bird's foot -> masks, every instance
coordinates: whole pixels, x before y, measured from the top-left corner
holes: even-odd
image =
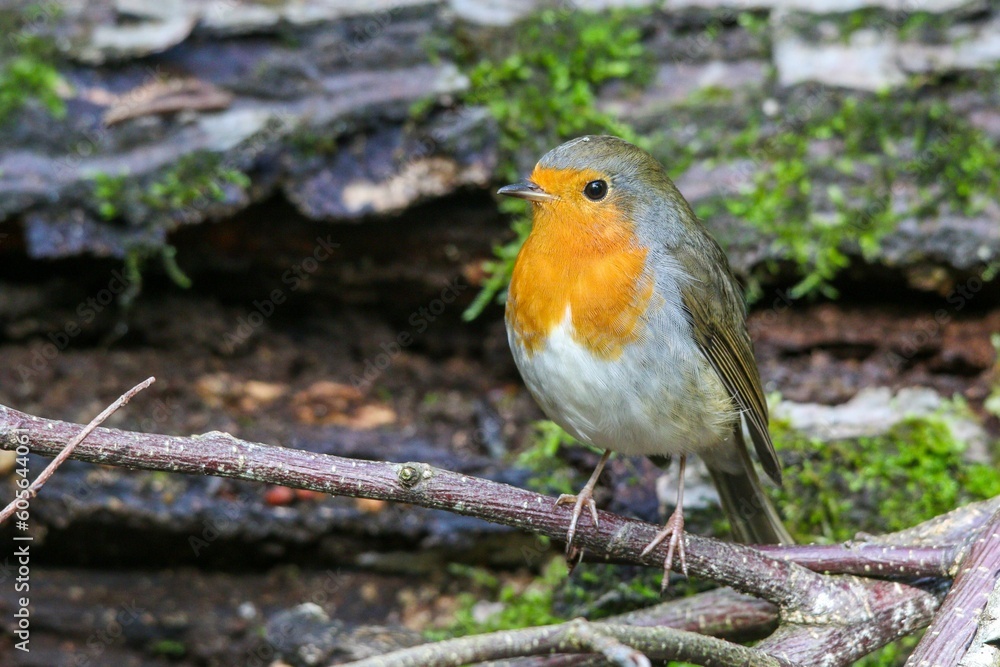
[[[578,522],[585,506],[589,509],[595,528],[599,525],[597,510],[593,497],[592,488],[588,483],[578,495],[563,494],[557,499],[555,505],[573,504],[573,509],[572,516],[566,539],[566,552],[571,558],[574,551],[573,542],[576,532]]]
[[[673,563],[674,554],[677,553],[680,563],[680,569],[686,578],[688,575],[684,542],[684,521],[682,507],[677,507],[666,523],[664,527],[644,549],[640,555],[646,556],[664,541],[669,538],[668,545],[668,552],[664,564],[664,570],[663,581],[661,590],[665,591],[669,581],[669,576]]]

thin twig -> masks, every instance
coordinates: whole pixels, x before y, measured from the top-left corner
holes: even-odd
[[[641,665],[644,658],[660,660],[679,660],[723,666],[756,667],[783,667],[791,664],[756,650],[711,637],[671,628],[640,627],[603,623],[590,623],[580,618],[563,624],[497,632],[454,639],[401,650],[347,664],[351,667],[456,667],[470,663],[527,656],[574,653],[597,653],[617,665]]]
[[[672,628],[733,641],[743,642],[760,638],[772,633],[778,624],[777,608],[771,603],[738,593],[729,588],[720,588],[703,592],[690,597],[679,598],[604,619],[605,624],[620,626],[625,625],[639,627]],[[531,656],[502,661],[503,667],[605,667],[608,662],[599,656],[584,654],[557,654],[540,656]]]
[[[70,457],[77,446],[101,424],[116,411],[130,401],[135,395],[149,386],[155,381],[155,377],[150,377],[123,394],[82,429],[48,465],[29,486],[18,493],[16,498],[0,511],[0,525],[8,519],[16,512],[20,500],[27,502],[37,495],[38,491],[64,462]]]

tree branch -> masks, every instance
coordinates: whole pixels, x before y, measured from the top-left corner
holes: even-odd
[[[208,474],[314,490],[339,495],[396,501],[449,511],[562,539],[568,526],[571,509],[556,505],[551,497],[499,483],[438,469],[421,463],[389,463],[351,459],[247,442],[224,433],[212,432],[190,438],[128,432],[99,428],[72,454],[76,458],[106,465],[197,474]],[[696,576],[722,582],[787,608],[804,608],[814,601],[805,584],[822,585],[822,577],[792,563],[772,559],[749,547],[686,534],[689,571]],[[666,551],[665,546],[643,557],[641,552],[658,530],[656,526],[601,511],[599,527],[580,531],[578,545],[602,554],[652,566],[662,566]],[[49,455],[57,454],[78,426],[39,418],[0,406],[0,446],[7,449],[16,448],[15,432],[26,434],[34,452]],[[790,578],[796,578],[802,589],[788,586]]]
[[[551,497],[511,486],[414,463],[392,463],[347,458],[249,442],[216,431],[188,438],[99,428],[73,452],[73,458],[96,463],[140,469],[226,477],[312,490],[338,495],[396,501],[449,511],[543,534],[558,540],[563,539],[571,510],[555,504]],[[777,560],[781,550],[767,548],[768,557],[755,548],[687,534],[689,562],[697,576],[730,582],[737,588],[779,604],[795,604],[801,601],[776,584],[757,581],[761,575],[789,574],[798,565]],[[823,571],[883,572],[894,567],[911,576],[939,576],[948,571],[946,551],[914,550],[896,546],[871,547],[834,545],[822,547],[787,547],[790,561],[799,557]],[[641,558],[639,554],[658,526],[600,511],[600,528],[581,531],[581,545],[606,558],[656,566],[662,564],[665,548]],[[32,452],[54,457],[80,428],[76,425],[35,417],[0,405],[0,449],[15,449],[19,435],[27,436]],[[964,526],[966,537],[972,528]]]
[[[155,381],[155,377],[151,377],[127,391],[78,432],[28,487],[20,492],[15,500],[11,501],[0,513],[0,524],[4,523],[18,509],[19,501],[27,502],[36,496],[38,491],[64,462],[71,456],[78,445],[112,414],[129,402],[132,397],[149,386]]]
[[[599,653],[615,665],[649,665],[648,659],[691,661],[723,667],[791,667],[791,663],[764,654],[759,651],[711,637],[671,628],[654,628],[590,622],[579,619],[561,624],[471,636],[418,646],[351,663],[349,667],[460,667],[469,663],[526,656],[564,653]]]
[[[719,638],[729,638],[747,640],[765,636],[774,631],[778,623],[778,609],[771,603],[739,593],[728,588],[718,588],[688,597],[673,600],[608,618],[604,621],[611,625],[678,629]],[[504,667],[602,667],[607,664],[602,658],[591,655],[554,655],[523,657],[516,660],[505,660]]]
[[[835,612],[825,619],[800,619],[786,616],[785,621],[772,635],[756,645],[759,650],[785,659],[795,664],[816,667],[838,667],[850,665],[862,657],[883,646],[928,625],[939,605],[940,595],[898,582],[868,581],[859,584],[868,590],[858,590],[853,607]]]
[[[848,543],[832,545],[757,545],[758,550],[772,557],[796,563],[815,572],[847,574],[869,577],[917,578],[922,577],[948,577],[955,566],[956,546],[936,546],[918,547],[868,543]]]
[[[898,576],[948,576],[964,548],[960,538],[968,540],[1000,506],[1000,498],[958,510],[919,527],[877,539],[879,543],[759,549],[686,534],[689,571],[696,576],[718,581],[776,604],[784,624],[757,648],[791,663],[837,665],[849,662],[844,656],[859,656],[928,623],[938,604],[938,594],[901,583],[842,576],[824,576],[799,565],[798,561],[820,570]],[[98,429],[72,453],[72,457],[105,465],[228,477],[314,490],[339,495],[396,501],[444,510],[563,539],[571,510],[554,505],[553,497],[416,463],[390,463],[352,459],[242,441],[227,434],[215,432],[189,438]],[[599,527],[587,525],[578,537],[580,545],[605,558],[662,567],[665,546],[644,557],[639,554],[659,527],[601,511]],[[19,436],[26,436],[32,452],[57,455],[79,426],[37,418],[0,405],[0,448],[15,449]],[[953,539],[953,544],[939,541],[943,534]]]
[[[980,617],[990,596],[1000,581],[1000,510],[994,514],[984,530],[980,534],[960,566],[951,588],[926,634],[906,663],[908,667],[946,667],[959,664],[972,642]]]

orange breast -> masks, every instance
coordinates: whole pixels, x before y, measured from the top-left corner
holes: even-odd
[[[529,356],[542,347],[549,332],[564,320],[569,307],[573,339],[601,359],[618,359],[626,345],[639,339],[642,328],[639,318],[648,306],[653,293],[653,281],[644,269],[647,250],[638,244],[632,224],[609,204],[597,206],[568,198],[536,206],[533,228],[516,260],[508,295],[507,315],[508,325]],[[552,191],[545,183],[558,175],[537,169],[531,178],[548,191]]]

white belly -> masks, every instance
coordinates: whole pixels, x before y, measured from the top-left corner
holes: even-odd
[[[675,317],[673,322],[660,319],[651,329],[647,322],[641,341],[626,347],[619,359],[608,361],[598,358],[573,339],[569,309],[563,322],[551,331],[544,347],[529,355],[507,331],[515,361],[527,386],[548,417],[582,442],[629,455],[662,455],[700,452],[714,447],[731,436],[738,415],[715,373],[685,329],[686,323]]]

